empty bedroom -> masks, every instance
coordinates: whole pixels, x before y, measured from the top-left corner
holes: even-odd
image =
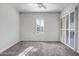
[[[79,29],[78,31],[79,27],[79,3],[0,3],[0,56],[79,56]]]

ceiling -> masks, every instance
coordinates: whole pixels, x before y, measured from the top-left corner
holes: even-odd
[[[21,12],[61,12],[65,7],[69,5],[69,3],[43,3],[43,5],[47,8],[39,8],[37,3],[14,3],[10,5],[12,5],[12,6]]]

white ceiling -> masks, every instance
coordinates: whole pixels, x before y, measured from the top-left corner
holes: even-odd
[[[61,12],[65,7],[69,5],[69,3],[42,3],[48,8],[44,9],[46,8],[39,8],[37,4],[35,3],[14,3],[10,5],[12,5],[12,6],[21,12]]]

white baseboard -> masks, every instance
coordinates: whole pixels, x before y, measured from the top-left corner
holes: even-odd
[[[54,40],[51,38],[36,38],[28,37],[30,38],[26,37],[23,37],[23,39],[22,37],[20,41],[60,41],[58,39]]]
[[[46,41],[60,41],[58,40],[19,40],[22,41],[30,41],[28,42],[33,41],[37,41],[35,42],[41,41],[39,42]]]
[[[8,46],[8,47],[1,50],[0,49],[0,53],[1,53],[11,47],[21,41],[15,41],[17,42],[13,42],[15,43]]]

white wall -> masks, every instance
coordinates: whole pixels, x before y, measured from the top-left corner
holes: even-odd
[[[0,52],[1,52],[10,47],[19,41],[19,14],[15,9],[11,7],[7,4],[0,4]]]
[[[59,13],[22,13],[20,14],[21,22],[21,34],[20,32],[21,36],[21,40],[28,41],[58,41],[58,23],[59,17]],[[45,22],[44,27],[45,25],[44,30],[44,32],[45,33],[41,34],[36,33],[36,19],[40,19],[40,18],[44,19]]]
[[[77,51],[79,54],[79,5],[78,8],[78,43],[77,47],[78,47]]]

